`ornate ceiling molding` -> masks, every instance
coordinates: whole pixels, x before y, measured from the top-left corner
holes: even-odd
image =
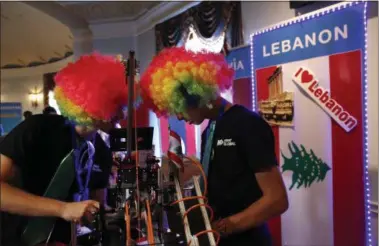
[[[29,68],[29,67],[24,68],[6,69],[1,69],[1,80],[9,80],[26,77],[42,76],[43,74],[48,73],[55,72],[60,70],[68,64],[68,63],[73,61],[73,56],[71,56],[56,62],[52,63]]]
[[[181,2],[162,2],[154,7],[150,9],[141,16],[136,20],[128,20],[124,18],[114,18],[96,22],[90,24],[94,39],[102,39],[115,38],[135,36],[139,35],[153,28],[157,24],[175,16],[194,6],[199,4],[201,2]],[[120,30],[124,30],[121,33]]]
[[[132,2],[126,1],[108,1],[103,1],[101,2],[83,2],[75,4],[64,4],[67,9],[75,14],[84,18],[90,23],[102,22],[105,20],[110,19],[121,18],[125,20],[135,20],[147,12],[152,8],[162,3],[158,1],[136,1]]]

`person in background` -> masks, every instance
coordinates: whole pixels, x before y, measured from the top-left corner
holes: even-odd
[[[56,218],[54,223],[48,231],[44,231],[46,238],[35,238],[34,234],[26,240],[30,244],[37,240],[36,244],[48,245],[69,244],[71,235],[70,223],[79,223],[84,217],[91,221],[95,212],[99,209],[99,201],[104,199],[103,192],[107,185],[111,167],[109,163],[112,157],[101,138],[96,133],[98,129],[109,129],[112,120],[125,105],[127,101],[127,90],[124,66],[114,58],[97,54],[83,56],[74,63],[70,63],[55,76],[55,97],[62,115],[35,115],[20,124],[10,132],[0,144],[1,177],[0,192],[1,196],[0,203],[2,225],[1,230],[1,246],[23,246],[25,238],[23,233],[29,222],[35,217],[45,217]],[[50,187],[49,183],[55,178],[63,164],[67,167],[74,166],[75,170],[70,169],[63,180],[69,189],[63,190],[59,187]],[[66,198],[58,200],[43,196],[47,189],[52,189],[61,196]],[[73,152],[72,156],[74,163],[65,164],[64,158]],[[92,176],[92,172],[98,172],[89,181],[89,186],[86,186],[87,178]],[[90,196],[97,200],[89,200]],[[87,158],[82,157],[87,154]]]
[[[257,114],[240,105],[234,105],[220,96],[221,92],[225,91],[231,87],[234,75],[234,71],[230,68],[222,54],[204,53],[195,53],[182,48],[174,47],[162,51],[154,58],[142,77],[140,83],[144,100],[159,116],[176,115],[179,120],[184,120],[190,124],[200,125],[205,119],[209,120],[208,127],[203,131],[201,145],[201,162],[207,177],[207,192],[208,203],[214,211],[214,219],[213,228],[222,235],[219,246],[243,246],[252,245],[267,246],[271,245],[271,238],[266,223],[270,219],[285,212],[288,207],[288,200],[286,190],[277,163],[274,146],[274,137],[270,126]],[[182,180],[186,180],[200,172],[185,168]],[[201,181],[202,187],[206,181]]]
[[[34,114],[30,111],[25,111],[23,114],[24,120],[25,120],[32,116]]]
[[[42,114],[47,115],[57,115],[57,111],[52,107],[50,106],[48,106],[44,108]]]

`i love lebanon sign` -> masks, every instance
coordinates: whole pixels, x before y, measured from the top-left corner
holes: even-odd
[[[300,67],[293,76],[292,80],[309,96],[331,117],[347,132],[351,131],[357,124],[357,119],[353,116],[346,110],[337,101],[333,99],[328,90],[319,85],[319,83],[315,76],[313,72],[308,69],[304,67]]]

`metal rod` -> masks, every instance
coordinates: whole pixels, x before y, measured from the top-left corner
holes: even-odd
[[[134,98],[134,89],[135,67],[135,55],[134,51],[130,51],[129,54],[129,58],[127,63],[128,77],[127,83],[128,87],[128,100],[127,125],[127,154],[129,158],[131,158],[132,148],[132,137],[133,131],[132,133],[133,126]]]
[[[200,207],[202,213],[206,229],[206,230],[210,230],[212,229],[208,214],[205,207],[203,206]],[[198,197],[202,196],[202,194],[199,182],[199,176],[198,176],[193,177],[193,178],[196,194]],[[211,246],[215,246],[216,244],[215,238],[213,233],[210,232],[206,234],[208,234],[208,238]],[[204,204],[204,200],[201,198],[198,199],[199,203],[200,204]]]
[[[192,237],[188,219],[187,215],[186,217],[184,217],[184,228],[185,234],[187,241],[188,245],[191,241]],[[183,198],[182,191],[181,193],[181,188],[180,184],[178,180],[178,176],[176,174],[174,178],[176,192],[178,200],[182,200]],[[185,213],[185,206],[183,201],[179,202],[179,207],[181,215],[184,216]],[[173,163],[170,163],[171,167],[175,168]]]

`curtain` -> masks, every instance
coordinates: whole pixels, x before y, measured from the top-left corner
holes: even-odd
[[[227,48],[243,45],[244,41],[243,38],[241,9],[241,2],[213,2],[207,1],[201,3],[198,5],[189,9],[183,13],[155,26],[156,42],[157,52],[164,48],[174,46],[179,46],[187,39],[191,25],[198,35],[206,40],[207,39],[216,38],[222,35],[225,35],[224,44],[224,52],[227,52]]]

